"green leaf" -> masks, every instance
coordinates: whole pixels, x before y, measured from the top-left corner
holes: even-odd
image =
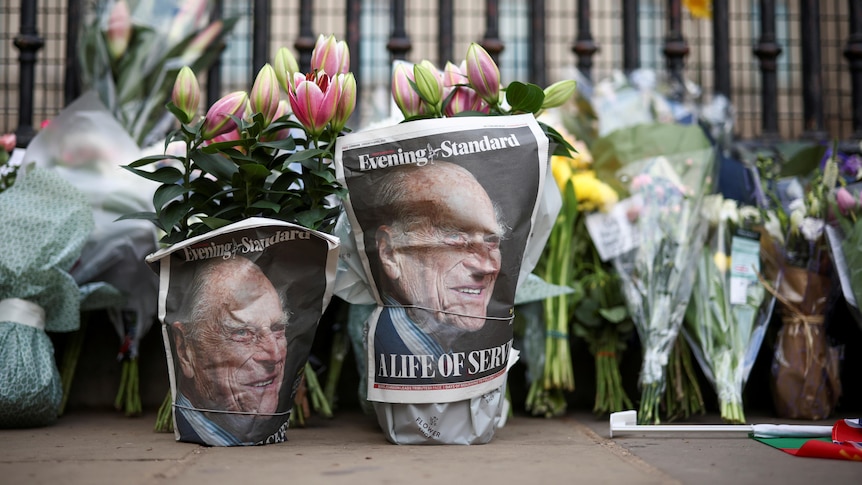
[[[306,161],[310,159],[315,159],[321,155],[328,153],[324,150],[320,149],[309,149],[296,152],[290,155],[285,163],[285,167],[292,163],[298,162],[302,162]]]
[[[125,220],[148,220],[154,223],[156,223],[158,220],[156,213],[152,212],[137,212],[125,214],[114,220],[116,221]]]
[[[123,168],[144,178],[165,184],[174,184],[182,180],[182,172],[174,167],[162,167],[153,172],[145,171],[132,168],[124,165]]]
[[[613,323],[619,323],[628,318],[628,309],[624,306],[617,306],[610,308],[601,308],[597,311],[603,318]]]
[[[266,210],[270,210],[276,213],[280,212],[281,206],[275,203],[265,200],[259,200],[250,205],[250,208]]]
[[[170,233],[174,232],[173,228],[175,228],[181,221],[186,219],[191,207],[190,203],[184,203],[180,201],[173,201],[158,214],[158,218],[166,232]],[[183,238],[186,236],[184,233]]]
[[[544,91],[538,86],[534,84],[527,84],[516,81],[512,81],[506,89],[506,99],[511,108],[512,112],[529,113],[536,113],[541,110],[544,99]]]
[[[192,154],[191,158],[198,167],[205,172],[213,175],[220,180],[231,180],[233,174],[237,172],[238,168],[231,160],[219,155],[208,154],[200,150],[195,150]]]
[[[239,173],[241,173],[247,183],[255,184],[259,184],[261,180],[265,180],[271,173],[265,166],[254,163],[239,165]]]
[[[182,160],[180,157],[169,155],[151,155],[135,160],[122,168],[134,168],[143,166],[148,165],[154,163],[161,162],[167,159]]]
[[[818,170],[827,149],[825,145],[805,143],[783,143],[776,147],[784,161],[781,165],[780,177],[806,176]]]
[[[202,217],[200,219],[202,223],[206,225],[209,229],[214,230],[227,225],[231,223],[231,220],[223,219],[215,217]]]
[[[170,184],[159,186],[156,190],[153,197],[153,203],[158,213],[173,200],[188,192],[182,185]]]
[[[271,141],[267,142],[263,141],[256,144],[260,147],[269,148],[279,150],[285,150],[290,151],[295,150],[296,146],[295,139],[288,137],[287,138],[280,140]]]

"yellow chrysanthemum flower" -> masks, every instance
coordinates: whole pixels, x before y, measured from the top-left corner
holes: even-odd
[[[694,18],[705,19],[711,19],[712,13],[712,0],[683,0],[683,5],[691,14]]]
[[[578,202],[578,206],[580,210],[589,211],[597,209],[601,210],[605,210],[618,201],[618,195],[614,189],[595,177],[595,172],[591,171],[576,172],[572,177],[572,180]]]
[[[564,192],[565,186],[569,179],[571,179],[573,174],[571,163],[572,159],[563,156],[555,155],[551,157],[551,169],[554,177],[561,192]]]

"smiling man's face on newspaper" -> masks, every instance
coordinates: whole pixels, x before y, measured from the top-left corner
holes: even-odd
[[[420,170],[409,182],[409,200],[404,202],[421,208],[420,222],[411,224],[409,232],[401,237],[384,266],[398,293],[397,297],[404,303],[441,311],[430,314],[426,311],[411,311],[411,316],[428,334],[449,333],[453,330],[476,331],[485,325],[487,309],[501,265],[500,242],[502,231],[493,205],[484,189],[469,172],[453,165],[444,169]]]

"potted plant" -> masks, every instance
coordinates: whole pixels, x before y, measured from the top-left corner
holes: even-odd
[[[552,143],[565,154],[571,147],[556,131],[534,119],[541,110],[560,105],[574,93],[575,81],[564,81],[546,89],[516,81],[501,89],[499,69],[484,48],[472,43],[461,66],[449,62],[442,71],[427,60],[417,64],[395,63],[391,93],[406,121],[393,126],[346,135],[337,141],[335,164],[337,179],[349,189],[339,234],[345,245],[345,264],[355,263],[353,279],[364,282],[375,306],[364,326],[357,354],[363,356],[366,395],[388,440],[397,444],[486,444],[506,419],[505,385],[508,369],[517,359],[517,350],[512,348],[515,290],[530,275],[553,222],[542,226],[555,203],[548,204],[548,194],[560,196],[547,165]],[[344,279],[339,282],[339,288],[357,290]]]
[[[339,240],[328,233],[336,220],[344,190],[335,180],[329,151],[355,107],[356,81],[348,71],[349,52],[345,43],[320,35],[312,56],[312,73],[300,74],[294,57],[285,47],[279,50],[274,63],[262,66],[250,91],[235,91],[217,100],[199,120],[200,87],[193,71],[186,67],[179,71],[168,108],[182,124],[165,139],[165,154],[141,158],[125,168],[160,184],[153,197],[155,212],[128,214],[127,218],[148,218],[162,233],[163,248],[145,258],[160,275],[159,315],[168,361],[174,429],[177,440],[213,445],[250,445],[284,441],[295,393],[303,375],[316,326],[332,295]]]

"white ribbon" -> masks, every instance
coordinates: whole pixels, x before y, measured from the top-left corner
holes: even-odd
[[[43,308],[37,304],[29,301],[17,298],[6,299],[0,300],[0,321],[6,321],[18,323],[36,328],[41,330],[45,330],[45,312]]]

